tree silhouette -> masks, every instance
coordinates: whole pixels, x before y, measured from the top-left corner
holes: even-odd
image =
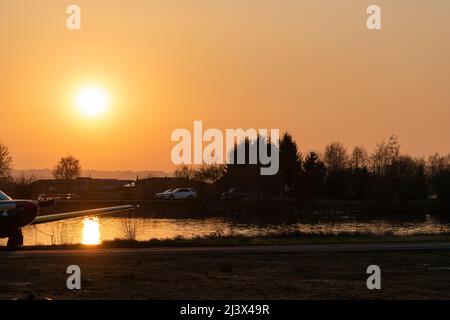
[[[260,153],[260,148],[267,148],[267,153],[270,157],[271,147],[275,147],[270,140],[262,136],[258,136],[255,140],[245,139],[238,144],[235,144],[233,150],[230,151],[228,156],[229,162],[226,167],[223,184],[226,188],[235,187],[248,187],[263,194],[278,193],[280,192],[279,188],[276,182],[277,175],[271,176],[267,176],[261,175],[261,169],[264,165],[260,162],[258,156],[254,160],[250,155],[250,150],[256,151],[256,155]],[[241,159],[241,163],[238,162],[239,153],[246,156]],[[234,162],[229,161],[234,158]]]
[[[334,142],[326,146],[324,156],[324,163],[326,168],[328,172],[333,173],[343,171],[347,168],[348,162],[348,156],[347,151],[343,144],[339,142]]]
[[[387,176],[385,179],[387,188],[391,190],[391,194],[399,200],[404,202],[411,199],[424,199],[427,193],[426,182],[426,168],[425,161],[421,159],[415,159],[410,156],[399,156],[387,169]]]
[[[363,146],[357,146],[353,149],[349,162],[350,167],[353,171],[357,171],[362,170],[368,167],[368,161],[369,159],[368,154],[366,150]]]
[[[400,146],[398,140],[396,136],[391,136],[387,141],[383,140],[381,143],[377,144],[376,149],[374,153],[371,158],[371,164],[373,172],[377,174],[381,175],[385,174],[388,167],[399,157],[400,153]]]
[[[225,165],[219,164],[203,164],[196,168],[195,169],[193,174],[194,178],[198,181],[209,183],[213,183],[219,180],[225,173]]]
[[[300,176],[302,169],[302,162],[301,155],[299,151],[296,143],[293,138],[290,134],[286,132],[283,135],[279,145],[279,153],[280,165],[278,175],[278,186],[282,191],[286,186],[289,191],[289,195],[296,193],[297,189]]]
[[[79,160],[72,156],[67,156],[60,159],[53,169],[53,175],[55,179],[59,179],[68,180],[76,179],[80,175],[81,171],[81,167],[79,161]]]
[[[32,198],[33,192],[33,185],[36,180],[37,180],[35,176],[33,174],[27,175],[23,173],[13,178],[15,179],[14,180],[14,196],[26,199],[28,199]]]
[[[450,202],[450,153],[446,156],[441,156],[437,153],[428,159],[427,171],[428,181],[432,193],[436,195],[440,199]]]
[[[188,180],[194,176],[195,175],[195,171],[193,168],[186,165],[180,165],[174,172],[174,177],[179,178],[183,178],[187,180]]]
[[[12,162],[13,160],[10,154],[8,147],[5,145],[0,143],[0,180],[7,181],[9,181],[11,178]]]
[[[320,160],[319,155],[315,152],[310,152],[306,157],[303,164],[304,185],[303,192],[303,196],[307,199],[312,199],[316,198],[320,196],[325,178],[326,171],[324,163]]]

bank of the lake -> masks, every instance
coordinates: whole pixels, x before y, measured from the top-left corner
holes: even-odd
[[[290,233],[272,234],[260,236],[225,235],[218,233],[211,234],[206,236],[198,236],[191,238],[178,237],[165,239],[153,239],[145,241],[118,239],[103,242],[97,245],[70,244],[48,245],[26,245],[17,250],[56,250],[63,249],[72,250],[95,248],[107,249],[110,248],[141,248],[208,247],[239,246],[292,245],[327,244],[387,243],[446,242],[450,242],[450,233],[436,234],[418,234],[407,236],[402,236],[389,234],[379,235],[368,233],[353,233],[329,234],[308,234],[294,232]]]

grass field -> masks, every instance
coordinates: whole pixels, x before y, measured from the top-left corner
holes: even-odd
[[[48,255],[10,256],[6,254],[0,260],[0,295],[0,299],[24,298],[31,294],[38,297],[56,299],[450,299],[450,250],[420,251],[330,252],[288,253],[238,252],[233,253],[203,252],[138,252],[134,254],[98,255],[87,253],[61,256]],[[407,237],[388,235],[378,236],[367,234],[312,235],[289,233],[258,237],[228,236],[217,234],[191,239],[178,238],[163,240],[152,240],[143,242],[116,240],[102,243],[98,248],[123,248],[219,246],[306,244],[426,241],[450,241],[450,234],[418,235]],[[380,265],[382,272],[382,290],[371,291],[366,288],[367,267],[373,264]],[[80,266],[82,273],[82,291],[71,291],[66,288],[67,267],[74,264]],[[70,246],[28,247],[23,249],[78,249],[87,247],[80,245]]]
[[[355,253],[227,253],[161,253],[125,255],[39,256],[8,258],[0,259],[0,299],[22,298],[32,294],[38,297],[57,299],[450,299],[450,251],[422,251]],[[73,264],[79,265],[82,273],[82,290],[72,292],[66,288],[66,268]],[[373,264],[380,265],[382,272],[382,289],[373,291],[366,289],[366,268]]]

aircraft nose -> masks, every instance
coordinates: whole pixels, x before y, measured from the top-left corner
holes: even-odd
[[[30,201],[22,201],[18,203],[17,202],[16,207],[19,211],[20,223],[23,227],[29,224],[34,221],[39,212],[39,206],[36,202]]]

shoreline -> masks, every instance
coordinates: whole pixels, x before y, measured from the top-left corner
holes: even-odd
[[[284,245],[307,245],[322,244],[343,245],[347,244],[394,243],[437,242],[450,242],[450,233],[436,234],[421,234],[404,236],[392,235],[376,235],[368,233],[361,233],[329,235],[293,233],[276,234],[261,236],[246,236],[234,235],[226,236],[218,234],[213,234],[205,236],[189,238],[178,237],[167,239],[154,239],[143,241],[133,240],[117,239],[106,241],[96,245],[75,244],[22,246],[17,251],[30,250],[77,250],[84,249],[143,248],[178,248],[201,247],[209,248],[226,246],[230,247]],[[0,251],[6,251],[6,247],[0,247]]]

